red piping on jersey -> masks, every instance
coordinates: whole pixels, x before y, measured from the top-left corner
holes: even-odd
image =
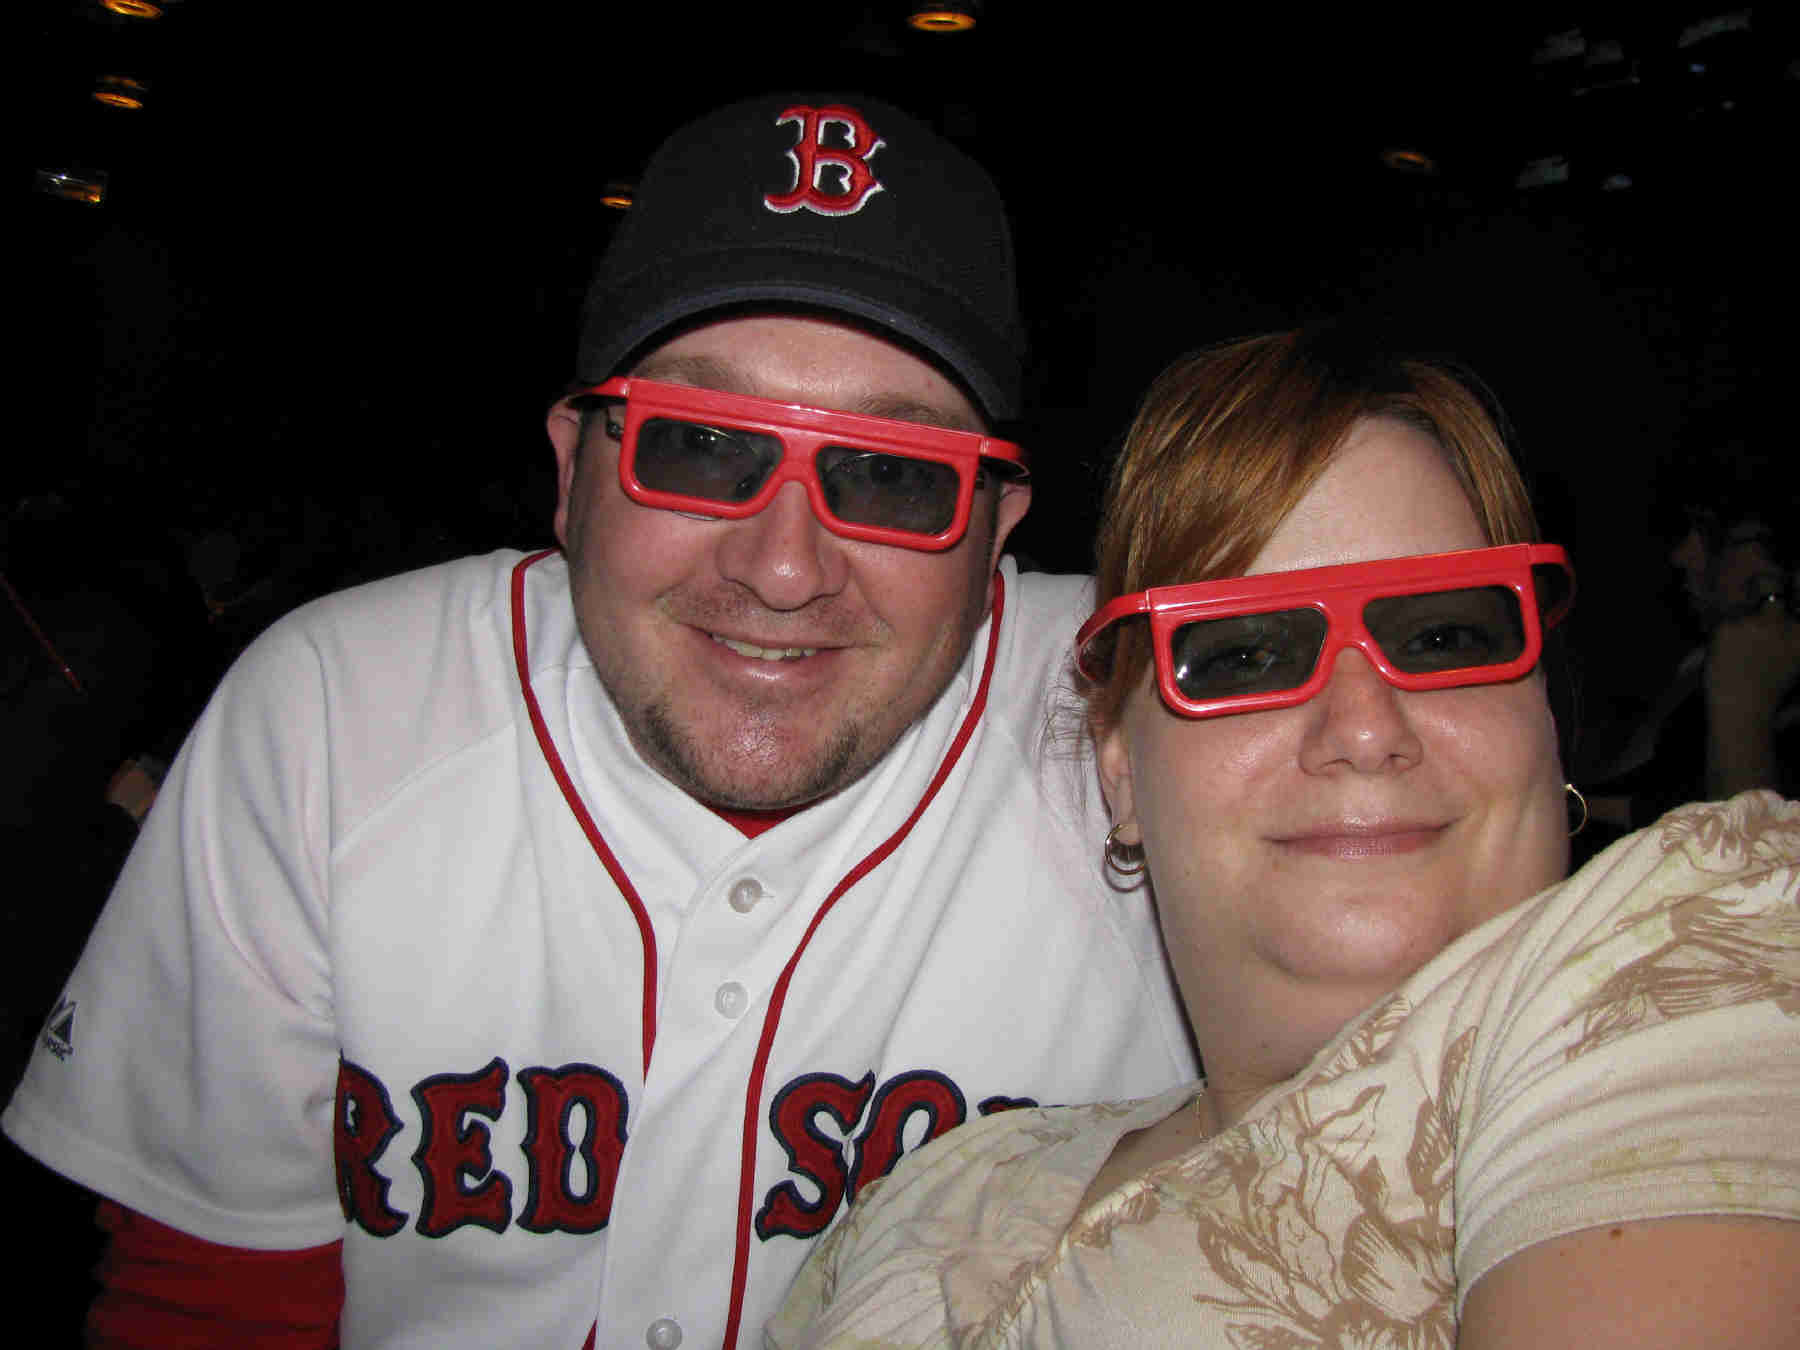
[[[547,549],[522,559],[512,571],[511,608],[514,654],[520,686],[532,727],[546,764],[587,839],[630,908],[638,926],[643,948],[643,975],[642,1040],[643,1074],[647,1081],[655,1035],[657,964],[655,937],[647,909],[594,822],[573,783],[545,723],[530,678],[524,608],[524,579],[527,568],[558,550]]]
[[[915,807],[898,829],[843,877],[821,905],[773,987],[747,1089],[744,1119],[735,1258],[723,1350],[735,1350],[745,1295],[754,1188],[762,1087],[779,1019],[792,976],[815,931],[840,897],[896,850],[950,775],[984,711],[994,666],[1004,604],[1004,583],[998,572],[993,580],[989,638],[983,667],[971,707],[938,770]]]

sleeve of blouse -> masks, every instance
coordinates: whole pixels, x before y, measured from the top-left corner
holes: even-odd
[[[1520,936],[1493,988],[1459,1115],[1456,1263],[1460,1299],[1483,1273],[1521,1249],[1581,1229],[1622,1221],[1704,1214],[1800,1219],[1800,1135],[1792,1124],[1800,1076],[1800,805],[1754,791],[1725,802],[1684,807],[1616,845],[1565,883]]]

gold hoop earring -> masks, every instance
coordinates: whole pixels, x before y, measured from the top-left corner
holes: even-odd
[[[1125,825],[1121,822],[1113,826],[1107,835],[1103,847],[1104,864],[1122,877],[1131,877],[1143,872],[1146,865],[1141,852],[1141,845],[1128,845],[1119,840],[1119,836]]]
[[[1572,805],[1578,805],[1580,810],[1580,819],[1568,832],[1568,836],[1572,838],[1580,834],[1589,822],[1589,809],[1584,797],[1580,791],[1571,783],[1565,783],[1565,792],[1572,801]]]

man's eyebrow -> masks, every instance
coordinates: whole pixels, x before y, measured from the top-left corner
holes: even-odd
[[[860,401],[852,411],[865,415],[904,421],[952,430],[981,434],[985,429],[962,413],[901,396],[887,395],[873,395]]]
[[[734,376],[730,367],[714,358],[701,355],[653,355],[631,370],[632,377],[668,383],[682,383],[723,392],[746,394],[750,392]]]
[[[758,396],[729,365],[706,355],[653,355],[632,370],[632,377],[656,381],[679,383],[731,393]],[[902,395],[874,393],[842,411],[985,435],[985,428],[966,414]]]

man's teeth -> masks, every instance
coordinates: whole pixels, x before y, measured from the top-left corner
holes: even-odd
[[[766,648],[713,634],[714,640],[726,646],[735,653],[748,658],[770,661],[795,660],[815,654],[818,649],[803,647]]]

